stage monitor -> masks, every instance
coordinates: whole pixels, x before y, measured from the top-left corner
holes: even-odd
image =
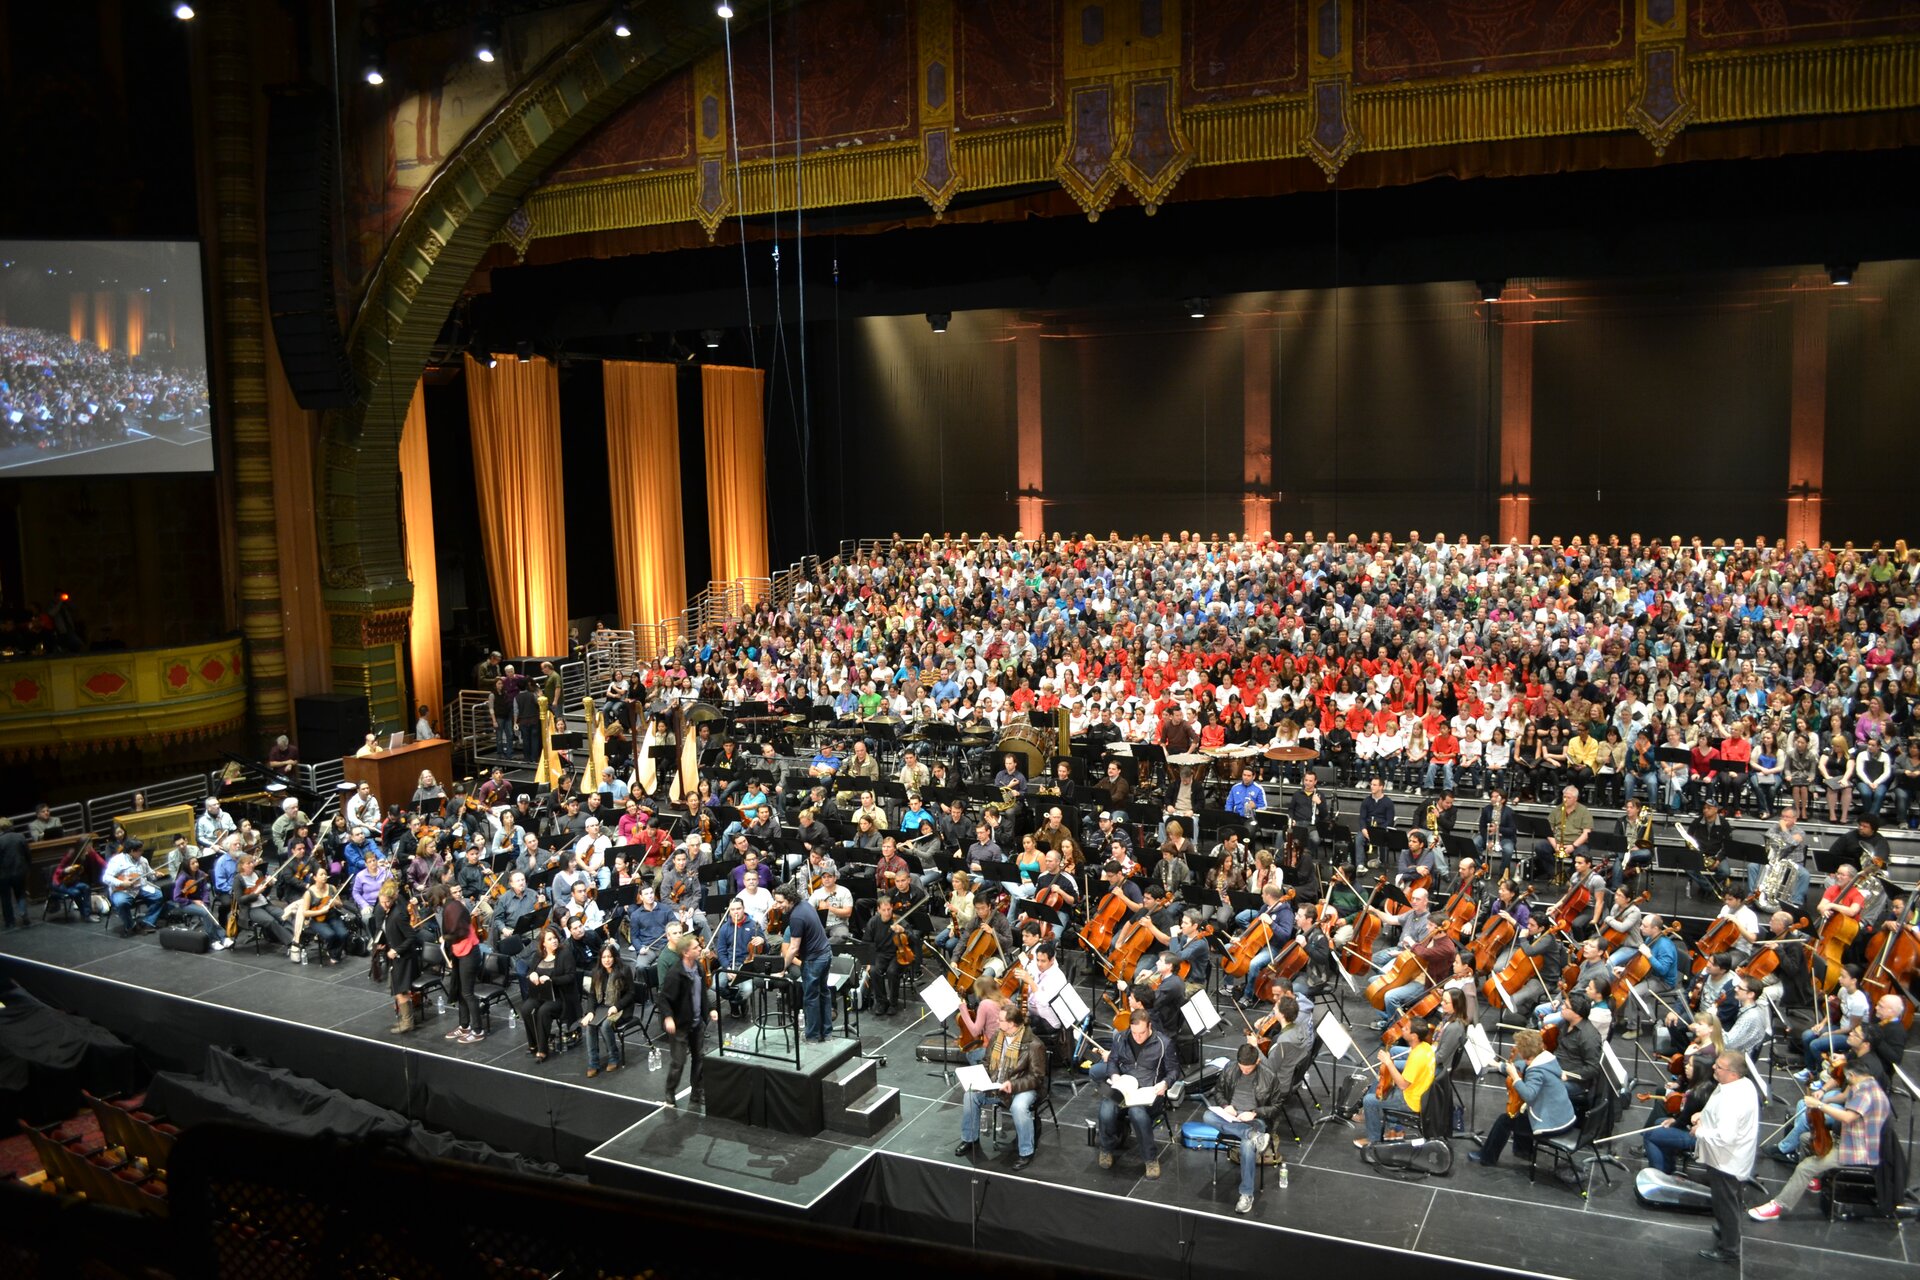
[[[201,256],[195,241],[0,241],[0,477],[211,471],[213,457]]]

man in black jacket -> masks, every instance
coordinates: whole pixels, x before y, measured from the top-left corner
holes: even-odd
[[[1301,789],[1289,798],[1287,806],[1291,831],[1303,840],[1309,852],[1317,861],[1320,857],[1323,837],[1330,832],[1334,822],[1334,806],[1332,796],[1319,793],[1317,777],[1313,772],[1303,775]]]
[[[1158,1150],[1152,1135],[1154,1117],[1165,1109],[1167,1092],[1180,1079],[1180,1065],[1173,1041],[1155,1027],[1142,998],[1151,994],[1134,987],[1125,994],[1133,1018],[1126,1034],[1116,1035],[1105,1061],[1094,1066],[1089,1077],[1102,1083],[1117,1077],[1130,1077],[1135,1088],[1154,1090],[1154,1101],[1148,1105],[1127,1105],[1113,1089],[1103,1092],[1098,1117],[1099,1166],[1110,1170],[1124,1138],[1122,1116],[1132,1125],[1150,1179],[1160,1177]]]
[[[669,966],[657,994],[664,1010],[663,1027],[670,1041],[671,1056],[665,1086],[666,1105],[677,1106],[677,1095],[682,1071],[690,1059],[690,1101],[696,1108],[704,1105],[703,1081],[704,1033],[705,1024],[718,1021],[719,1014],[713,994],[700,967],[701,947],[697,936],[683,933],[672,945],[679,962]]]
[[[1369,795],[1361,801],[1359,820],[1359,833],[1355,839],[1354,869],[1357,874],[1370,866],[1379,866],[1380,855],[1367,834],[1370,830],[1379,829],[1392,830],[1396,824],[1396,813],[1393,800],[1386,795],[1384,781],[1378,777],[1369,780]]]

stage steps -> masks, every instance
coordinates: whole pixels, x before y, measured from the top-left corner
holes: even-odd
[[[899,1117],[900,1097],[898,1088],[879,1085],[877,1081],[877,1065],[874,1059],[854,1057],[822,1083],[822,1091],[826,1126],[834,1131],[871,1138]]]

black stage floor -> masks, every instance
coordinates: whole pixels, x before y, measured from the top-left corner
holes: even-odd
[[[1612,1169],[1612,1186],[1593,1178],[1590,1195],[1548,1179],[1530,1187],[1523,1164],[1484,1170],[1460,1160],[1448,1178],[1404,1183],[1362,1165],[1344,1124],[1311,1128],[1297,1144],[1283,1131],[1276,1139],[1291,1168],[1287,1191],[1268,1182],[1248,1218],[1233,1215],[1236,1167],[1197,1151],[1163,1150],[1163,1177],[1147,1181],[1138,1153],[1125,1152],[1110,1173],[1099,1170],[1085,1133],[1098,1105],[1094,1090],[1055,1088],[1059,1133],[1044,1119],[1033,1165],[1013,1175],[1010,1121],[998,1155],[955,1158],[960,1095],[936,1066],[914,1060],[923,1025],[904,1015],[864,1022],[864,1052],[885,1055],[878,1082],[901,1090],[901,1117],[871,1140],[832,1132],[805,1139],[658,1107],[663,1080],[643,1063],[590,1083],[579,1050],[536,1065],[503,1022],[478,1046],[443,1041],[444,1018],[406,1040],[386,1035],[391,1009],[359,965],[290,967],[283,954],[254,955],[242,948],[200,957],[163,951],[149,938],[117,940],[98,927],[51,923],[0,935],[0,965],[33,993],[93,1018],[178,1067],[209,1040],[234,1044],[344,1090],[494,1144],[585,1170],[597,1182],[1043,1258],[1073,1240],[1075,1262],[1132,1274],[1238,1274],[1333,1237],[1358,1243],[1385,1265],[1413,1262],[1402,1251],[1554,1277],[1731,1277],[1735,1270],[1695,1256],[1712,1238],[1708,1218],[1646,1210],[1635,1203],[1630,1176]],[[1920,1245],[1906,1223],[1825,1223],[1808,1200],[1785,1222],[1751,1225],[1739,1274],[1743,1280],[1843,1269],[1855,1280],[1913,1276]],[[1481,1087],[1478,1128],[1491,1118],[1505,1093]],[[1770,1190],[1783,1181],[1784,1167],[1763,1160],[1757,1174]],[[1788,1114],[1777,1101],[1764,1112],[1767,1130]],[[1222,1026],[1208,1056],[1231,1052]],[[1637,1141],[1626,1141],[1629,1168],[1641,1168]],[[1638,1105],[1621,1126],[1639,1127]]]

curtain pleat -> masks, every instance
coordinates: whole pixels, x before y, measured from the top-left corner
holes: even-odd
[[[676,370],[672,364],[609,361],[602,363],[616,586],[621,625],[649,625],[684,612],[688,601],[682,508]]]
[[[557,370],[540,356],[525,362],[502,358],[491,371],[467,356],[465,370],[482,543],[500,646],[511,656],[561,656],[567,652],[567,584]]]
[[[765,448],[762,415],[764,374],[756,369],[708,365],[702,368],[703,416],[706,448],[709,533],[713,578],[723,581],[769,577]]]
[[[408,570],[414,588],[410,627],[412,689],[415,705],[424,704],[432,721],[438,727],[444,705],[440,613],[430,477],[430,465],[422,384],[416,384],[404,423],[399,447],[404,525]]]

